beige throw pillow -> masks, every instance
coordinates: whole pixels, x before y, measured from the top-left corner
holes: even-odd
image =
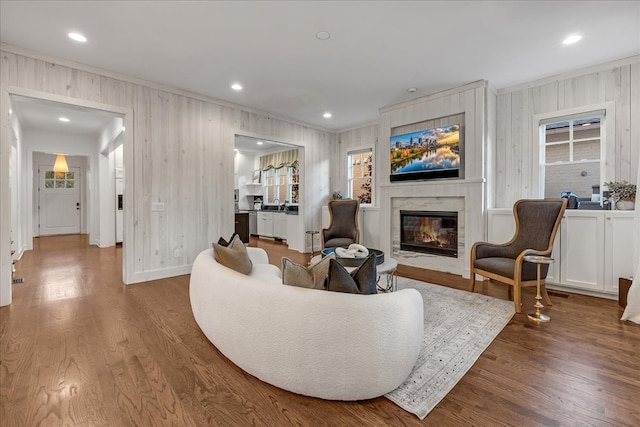
[[[282,258],[283,274],[283,284],[288,285],[316,289],[326,289],[326,280],[328,273],[330,260],[335,258],[335,253],[326,256],[313,266],[307,267],[300,265],[285,257]]]
[[[244,274],[249,274],[252,269],[252,264],[247,252],[246,248],[238,235],[236,234],[226,247],[223,245],[217,243],[213,243],[214,255],[214,259],[219,263],[226,267]]]

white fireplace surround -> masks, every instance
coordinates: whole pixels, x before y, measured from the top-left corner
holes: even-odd
[[[408,184],[397,184],[381,187],[381,223],[390,224],[389,232],[381,234],[381,245],[387,253],[397,260],[399,264],[449,273],[469,277],[468,254],[469,249],[475,241],[484,240],[483,189],[483,181],[459,180],[450,180],[446,181],[424,182]],[[458,257],[454,258],[438,255],[414,252],[400,249],[400,210],[453,211],[458,212]]]
[[[449,212],[457,212],[458,216],[458,222],[463,224],[464,218],[464,197],[412,197],[410,198],[392,198],[391,204],[392,208],[391,215],[391,232],[392,256],[403,264],[409,265],[413,265],[414,260],[419,260],[423,257],[430,258],[435,256],[439,260],[444,256],[401,249],[401,231],[400,212],[404,210],[426,212],[440,211]],[[458,226],[458,239],[457,250],[463,247],[464,237],[464,227]],[[424,264],[425,259],[419,263]]]

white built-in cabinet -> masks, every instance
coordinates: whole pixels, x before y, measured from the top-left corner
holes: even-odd
[[[260,236],[273,237],[273,212],[263,212],[259,211],[261,212],[257,212],[257,234]]]
[[[270,237],[286,240],[287,239],[288,217],[291,216],[281,212],[267,212],[259,211],[257,214],[257,233],[259,236]]]
[[[556,260],[550,267],[546,281],[550,288],[566,289],[578,293],[611,297],[618,294],[618,278],[629,277],[633,274],[633,250],[632,243],[634,211],[566,210],[553,246],[552,257]],[[488,214],[488,241],[495,243],[508,242],[513,236],[515,225],[512,209],[489,209]]]
[[[283,213],[273,213],[273,237],[281,239],[286,240],[287,236],[287,214]]]

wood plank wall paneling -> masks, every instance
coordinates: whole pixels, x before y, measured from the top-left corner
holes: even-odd
[[[534,116],[558,111],[582,108],[589,112],[590,106],[603,104],[609,102],[615,107],[615,123],[607,122],[605,180],[624,180],[635,182],[637,177],[640,153],[640,124],[639,115],[640,59],[629,64],[613,64],[610,69],[587,72],[583,74],[544,82],[523,88],[507,89],[498,92],[497,115],[498,119],[495,158],[496,179],[493,187],[495,207],[511,207],[515,200],[526,197],[539,197],[539,148],[537,144],[537,128],[533,122]]]
[[[496,94],[488,85],[487,81],[477,81],[464,86],[381,109],[378,145],[378,151],[387,153],[389,149],[388,143],[392,129],[399,127],[408,127],[415,123],[432,120],[464,113],[465,132],[464,137],[464,179],[443,180],[435,181],[390,183],[389,174],[390,167],[388,161],[379,165],[377,170],[381,172],[378,180],[379,202],[380,209],[377,216],[381,225],[379,238],[371,240],[380,242],[380,248],[388,253],[393,253],[394,246],[398,246],[397,239],[392,238],[391,224],[396,220],[392,216],[393,200],[397,198],[432,198],[436,197],[449,198],[455,197],[464,198],[463,225],[460,229],[464,231],[457,259],[442,260],[437,257],[420,256],[414,259],[416,264],[420,263],[421,267],[458,274],[468,278],[468,248],[473,242],[484,240],[486,236],[487,175],[485,149],[489,136],[488,117],[496,117],[493,111],[489,114],[488,109],[496,106],[495,99],[490,102],[486,98],[495,98]]]
[[[239,132],[248,132],[265,138],[294,143],[306,149],[306,163],[303,167],[308,185],[302,187],[303,213],[307,225],[320,226],[320,206],[328,201],[330,166],[337,143],[334,133],[240,109],[199,98],[126,81],[3,50],[2,57],[1,83],[3,90],[3,115],[9,104],[7,89],[16,88],[67,97],[71,103],[75,99],[132,109],[133,170],[126,171],[130,185],[126,191],[133,191],[132,206],[125,208],[126,219],[132,223],[133,236],[127,236],[126,245],[132,251],[130,271],[134,281],[150,279],[147,273],[164,278],[181,268],[188,268],[196,255],[220,236],[230,234],[233,229],[233,136]],[[0,177],[0,188],[9,188],[8,158],[10,151],[9,128],[3,124],[1,137],[2,171]],[[10,234],[10,212],[2,208],[1,230],[3,239]],[[2,268],[10,260],[8,241],[1,244]],[[165,211],[151,212],[151,202],[165,203]],[[8,205],[9,194],[0,193],[2,206]],[[2,287],[11,279],[2,269]],[[180,249],[181,257],[174,257],[175,249]]]
[[[380,163],[387,161],[388,150],[383,149],[389,144],[382,143],[378,146],[378,134],[379,126],[377,123],[368,125],[358,128],[349,130],[339,133],[338,138],[338,150],[335,151],[332,161],[331,170],[331,192],[338,190],[347,193],[347,170],[344,166],[346,162],[347,153],[351,150],[358,148],[370,146],[374,149],[374,167],[377,168],[373,171],[374,181],[378,176]]]

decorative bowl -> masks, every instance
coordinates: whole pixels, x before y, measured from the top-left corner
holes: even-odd
[[[336,256],[336,260],[345,267],[359,267],[367,258],[342,258]],[[376,256],[376,265],[381,265],[384,261],[384,253],[376,249],[368,248],[369,254],[374,253]],[[335,252],[335,248],[326,248],[322,250],[322,256],[323,258],[328,255]]]

